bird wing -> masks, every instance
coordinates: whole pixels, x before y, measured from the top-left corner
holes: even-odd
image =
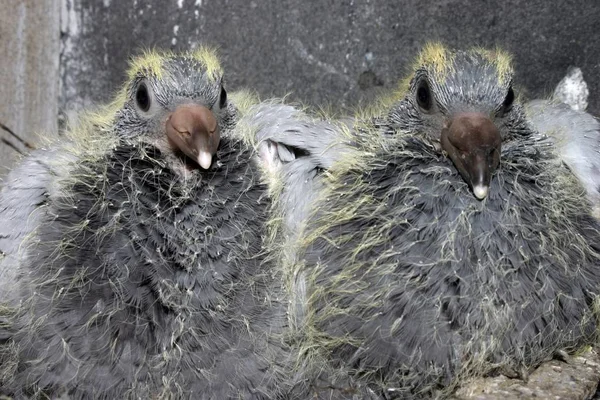
[[[27,244],[34,240],[36,230],[44,221],[48,212],[45,204],[52,191],[57,189],[56,182],[56,172],[52,166],[56,155],[56,150],[41,150],[34,152],[9,173],[0,192],[0,301],[10,300],[10,293],[18,276],[19,266],[23,257],[27,257]]]
[[[312,118],[302,111],[290,105],[273,103],[263,103],[254,107],[248,118],[248,123],[254,127],[257,141],[261,143],[268,142],[277,146],[270,153],[279,163],[287,163],[302,157],[308,158],[313,166],[327,169],[339,158],[341,143],[339,131],[339,127],[328,121]]]
[[[567,104],[545,100],[535,100],[528,103],[526,108],[529,119],[536,130],[552,139],[558,151],[560,158],[572,171],[586,189],[588,196],[595,206],[600,206],[600,122],[593,116],[585,112],[571,109]]]
[[[293,236],[298,230],[310,211],[310,204],[318,193],[321,186],[321,172],[330,168],[344,153],[345,146],[341,133],[340,126],[329,121],[315,118],[292,106],[275,102],[259,104],[253,107],[242,122],[248,125],[253,132],[258,143],[259,161],[266,170],[271,172],[282,185],[282,191],[279,197],[280,206],[284,209],[286,225]]]

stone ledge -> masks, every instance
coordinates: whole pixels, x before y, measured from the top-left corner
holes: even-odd
[[[466,386],[458,390],[452,400],[509,400],[513,399],[528,400],[552,399],[557,400],[588,400],[594,396],[600,379],[600,357],[597,349],[591,349],[576,357],[570,358],[568,363],[558,360],[554,360],[544,363],[531,374],[526,382],[519,379],[511,379],[504,376],[477,379]]]

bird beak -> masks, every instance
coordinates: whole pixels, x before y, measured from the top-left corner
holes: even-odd
[[[171,146],[180,150],[189,157],[197,162],[203,169],[208,169],[212,162],[212,157],[216,153],[220,139],[220,133],[216,118],[212,112],[207,108],[200,105],[191,104],[178,106],[175,111],[168,116],[166,123],[166,133]]]
[[[470,185],[476,198],[482,201],[488,194],[492,175],[498,166],[500,161],[501,135],[491,119],[480,113],[460,113],[449,120],[441,133],[441,145],[446,152],[465,181]]]

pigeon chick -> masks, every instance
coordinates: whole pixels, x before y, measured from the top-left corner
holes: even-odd
[[[553,99],[548,100],[536,99],[526,104],[526,111],[529,120],[537,131],[550,137],[560,157],[578,178],[586,190],[587,196],[594,206],[594,215],[600,219],[600,123],[597,118],[584,111],[588,92],[580,70],[576,68],[570,70],[567,76],[558,85]],[[560,101],[571,101],[569,105]],[[567,89],[574,86],[572,90]]]
[[[0,249],[5,255],[1,267],[7,280],[0,328],[1,350],[0,393],[16,397],[55,398],[63,395],[71,399],[158,398],[222,399],[229,398],[273,398],[275,361],[281,358],[279,344],[272,344],[268,333],[279,330],[276,300],[269,297],[272,277],[264,267],[263,239],[270,205],[253,148],[234,127],[243,102],[233,105],[223,87],[223,72],[214,53],[204,48],[187,54],[149,53],[132,61],[126,85],[108,108],[85,117],[69,131],[70,139],[33,154],[10,174],[0,196]]]
[[[348,398],[359,392],[386,398],[416,399],[446,397],[458,384],[478,375],[500,372],[523,372],[554,356],[559,351],[576,349],[593,341],[596,331],[595,303],[600,281],[600,227],[578,181],[560,161],[551,141],[533,131],[512,89],[512,70],[509,56],[499,50],[452,51],[434,43],[422,50],[405,94],[377,124],[365,121],[350,133],[353,148],[329,168],[297,248],[297,261],[288,272],[293,287],[305,287],[305,291],[289,291],[303,328],[297,344],[302,360],[301,379],[293,382],[313,394],[325,376],[328,387],[342,386],[335,398]]]

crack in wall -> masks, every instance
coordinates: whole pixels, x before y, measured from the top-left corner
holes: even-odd
[[[8,140],[4,138],[0,138],[0,142],[2,143],[16,152],[21,155],[25,155],[25,152],[24,152],[17,147]]]
[[[31,150],[35,149],[35,146],[34,146],[25,140],[23,139],[11,129],[4,124],[0,122],[0,129],[4,130],[6,132],[10,135],[20,143],[27,148]],[[2,141],[7,144],[10,142],[6,141],[3,137]],[[16,149],[13,144],[8,144],[12,147]],[[17,150],[18,151],[22,154],[21,151]]]
[[[78,111],[84,106],[80,97],[81,94],[77,92],[76,75],[81,68],[78,68],[82,58],[78,56],[78,52],[76,40],[80,33],[83,22],[83,14],[81,9],[82,5],[80,0],[61,0],[61,6],[59,18],[60,33],[59,50],[59,69],[58,74],[59,80],[58,103],[58,131],[59,137],[66,130],[70,120],[76,120]]]

